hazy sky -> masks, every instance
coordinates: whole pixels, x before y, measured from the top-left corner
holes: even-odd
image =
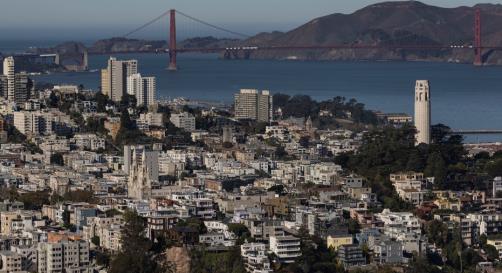
[[[58,38],[69,39],[92,39],[113,36],[118,36],[161,14],[165,10],[174,8],[199,18],[234,30],[253,34],[260,31],[287,30],[304,23],[313,18],[333,13],[350,13],[369,4],[380,2],[373,0],[0,0],[0,39],[37,39],[41,38],[54,39]],[[163,33],[167,32],[166,19],[141,32],[137,37],[146,38],[160,38]],[[424,0],[424,3],[447,7],[466,5],[470,6],[480,1],[472,0]],[[193,24],[185,24],[187,29],[196,30],[204,32],[204,28],[198,28]],[[491,3],[502,3],[502,0],[492,0]],[[182,28],[184,23],[180,22]],[[207,33],[213,35],[218,33]]]

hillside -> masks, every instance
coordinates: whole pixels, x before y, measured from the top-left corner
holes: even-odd
[[[415,1],[403,1],[401,2],[387,2],[371,5],[350,14],[333,14],[315,19],[297,28],[285,33],[263,33],[249,39],[242,43],[248,45],[274,46],[283,45],[330,45],[353,44],[376,45],[402,45],[419,44],[423,45],[452,44],[471,45],[473,40],[474,11],[477,6],[481,9],[483,24],[482,32],[484,45],[502,45],[502,5],[482,4],[472,7],[443,8],[428,5]],[[250,58],[281,59],[294,57],[298,59],[337,60],[418,60],[472,62],[473,58],[473,52],[469,50],[448,50],[438,51],[401,50],[325,50],[323,51],[280,51],[258,52],[251,54]],[[487,52],[488,63],[502,64],[502,53],[496,52]]]

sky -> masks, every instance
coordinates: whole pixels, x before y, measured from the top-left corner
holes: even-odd
[[[277,30],[284,31],[289,30],[319,16],[335,13],[351,13],[358,9],[382,1],[368,0],[0,0],[0,40],[61,39],[90,40],[122,35],[172,8],[180,10],[190,15],[229,29],[252,35],[258,32]],[[162,38],[167,31],[167,17],[137,34],[135,38]],[[446,7],[452,7],[464,5],[471,6],[482,0],[423,0],[428,4]],[[224,35],[178,19],[179,28],[186,28],[179,32],[192,32],[198,35]],[[502,4],[502,0],[483,1]]]

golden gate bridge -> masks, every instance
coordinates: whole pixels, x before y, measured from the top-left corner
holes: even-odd
[[[266,46],[256,45],[246,41],[243,42],[250,44],[236,46],[224,47],[178,47],[177,38],[176,16],[178,15],[216,30],[229,34],[243,38],[251,38],[248,35],[213,24],[174,9],[168,10],[157,17],[135,29],[121,36],[127,38],[169,15],[169,27],[168,48],[166,51],[169,55],[169,62],[168,69],[172,71],[177,70],[177,55],[183,53],[191,52],[212,53],[223,53],[225,57],[234,56],[239,52],[243,52],[245,56],[249,56],[252,51],[269,51],[292,50],[298,51],[327,50],[342,50],[346,49],[355,50],[376,50],[380,49],[397,50],[423,50],[427,51],[448,50],[470,50],[474,51],[474,57],[473,64],[476,66],[482,66],[484,62],[483,57],[483,52],[487,51],[502,50],[502,46],[482,45],[482,37],[481,12],[478,7],[473,14],[474,19],[473,40],[466,45],[442,45],[434,44],[428,45],[402,44],[398,45],[394,44],[387,45],[385,44],[373,45],[357,44],[359,43],[347,44],[319,45],[274,45]]]

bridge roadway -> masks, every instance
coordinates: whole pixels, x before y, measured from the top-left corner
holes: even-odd
[[[245,46],[227,47],[205,48],[177,48],[176,53],[193,52],[211,52],[234,51],[238,51],[277,50],[325,50],[348,49],[355,49],[362,50],[366,49],[370,50],[381,49],[397,49],[420,50],[434,50],[457,49],[474,49],[473,45],[400,45],[361,45],[354,44],[350,45],[313,45],[269,46]],[[483,46],[482,49],[491,50],[502,50],[502,46]]]
[[[228,51],[232,52],[241,51],[257,51],[262,50],[262,51],[285,50],[336,50],[349,49],[364,50],[389,49],[428,50],[465,49],[473,49],[472,45],[467,46],[447,45],[387,45],[389,46],[381,45],[327,45],[323,46],[317,45],[303,45],[289,46],[243,46],[229,47],[199,48],[177,48],[175,53],[188,53],[192,52],[209,53],[216,53]],[[116,54],[147,53],[169,53],[169,49],[166,49],[158,51],[137,51],[133,52],[129,51],[116,51],[112,53]],[[502,51],[502,46],[483,46],[483,49],[494,50],[498,50]],[[95,53],[92,55],[107,55],[110,53]]]
[[[488,129],[486,130],[452,130],[450,134],[465,135],[472,135],[489,134],[502,134],[502,130],[492,130]]]

